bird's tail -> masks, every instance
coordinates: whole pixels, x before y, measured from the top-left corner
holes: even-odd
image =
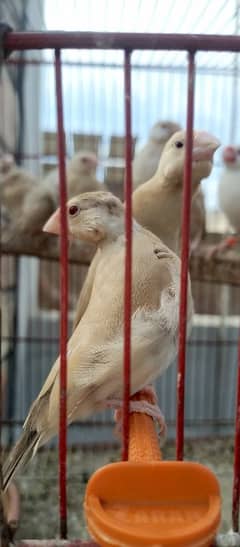
[[[10,453],[7,459],[3,465],[3,490],[6,490],[9,484],[15,475],[18,469],[25,465],[33,456],[40,438],[40,434],[35,430],[30,430],[28,426],[21,436],[19,440],[13,448]]]

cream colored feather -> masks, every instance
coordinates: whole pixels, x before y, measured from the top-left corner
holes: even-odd
[[[121,399],[123,388],[123,323],[125,239],[124,232],[124,207],[120,201],[110,193],[98,192],[81,195],[69,201],[68,209],[69,229],[72,236],[96,243],[100,249],[99,260],[95,268],[92,288],[89,294],[89,302],[78,325],[68,342],[67,407],[68,423],[88,416],[105,407],[107,401],[116,398]],[[134,221],[133,226],[132,304],[131,371],[131,393],[134,393],[150,382],[154,381],[171,363],[176,355],[177,348],[180,262],[177,256],[172,252],[155,236]],[[38,397],[32,406],[24,425],[24,432],[3,468],[4,484],[5,488],[20,465],[28,460],[40,445],[58,432],[59,408],[59,357],[49,374]],[[46,230],[59,231],[59,212],[46,225]],[[189,298],[188,323],[190,324],[193,311],[190,287],[189,283]]]
[[[132,197],[133,213],[137,221],[157,236],[171,249],[178,254],[179,253],[183,182],[185,151],[186,131],[178,131],[168,141],[163,151],[156,174],[148,181],[137,188],[134,192]],[[192,195],[198,194],[200,181],[203,177],[207,177],[210,173],[212,168],[212,160],[213,154],[220,144],[216,138],[204,132],[194,132],[194,140],[192,172]],[[94,274],[100,255],[99,249],[94,257],[80,294],[76,309],[73,328],[75,329],[81,318],[84,309],[86,309],[86,296],[91,294],[91,288],[94,281]],[[183,147],[177,147],[176,143],[182,143]],[[194,159],[194,154],[201,157],[199,159]],[[202,222],[200,218],[200,224],[199,228],[202,229]],[[195,237],[197,232],[197,227],[195,227]]]

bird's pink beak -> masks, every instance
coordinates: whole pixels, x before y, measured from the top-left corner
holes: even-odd
[[[221,144],[219,140],[215,137],[207,132],[199,131],[195,131],[193,138],[193,146],[192,157],[193,161],[212,161],[214,153]]]
[[[60,208],[58,208],[50,217],[47,221],[43,227],[43,231],[46,232],[54,234],[60,235]]]

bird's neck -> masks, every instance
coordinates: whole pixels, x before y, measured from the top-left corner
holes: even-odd
[[[162,178],[157,179],[153,179],[138,189],[140,198],[140,188],[143,193],[141,197],[141,204],[144,204],[144,208],[139,208],[136,202],[135,215],[137,220],[144,226],[160,238],[170,249],[179,254],[179,244],[181,224],[182,197],[183,193],[182,183],[178,184],[169,183]],[[195,193],[198,185],[193,184],[193,193]]]
[[[103,239],[98,243],[98,245],[101,249],[105,248],[119,240],[125,241],[125,221],[124,217],[119,219],[115,219],[109,222],[107,227],[106,228],[105,235]],[[133,217],[132,222],[132,233],[133,233],[141,229],[141,228],[137,222],[136,222]]]
[[[99,247],[103,248],[116,241],[120,236],[124,234],[124,218],[119,217],[115,217],[113,214],[113,216],[109,218],[107,223],[105,224],[103,228],[103,232],[104,236],[99,243]]]

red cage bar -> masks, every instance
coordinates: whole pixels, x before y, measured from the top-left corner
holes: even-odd
[[[185,385],[186,340],[187,314],[187,291],[188,283],[189,249],[190,226],[191,204],[191,184],[192,162],[193,127],[194,109],[194,82],[195,76],[194,53],[189,53],[188,76],[187,116],[187,120],[186,127],[187,131],[186,138],[186,154],[184,170],[184,175],[181,230],[182,236],[181,261],[181,285],[180,296],[179,319],[179,341],[178,364],[177,391],[177,433],[176,454],[177,460],[182,460],[184,453],[184,409]]]
[[[124,372],[123,413],[123,437],[122,460],[128,460],[129,432],[129,409],[130,387],[131,353],[131,299],[132,277],[132,171],[131,167],[132,149],[131,120],[131,53],[125,50],[124,69],[125,97],[125,121],[126,139],[125,150],[126,170],[124,192],[126,206],[125,209],[125,222],[126,244],[125,267],[125,282],[124,305]]]
[[[234,471],[233,486],[232,509],[232,527],[235,532],[239,532],[239,517],[240,495],[240,338],[239,336],[238,359],[238,371],[237,384],[236,407],[236,415],[235,436],[234,459]]]
[[[67,227],[65,206],[66,198],[66,180],[64,159],[65,155],[62,102],[60,49],[74,48],[95,49],[122,49],[125,53],[124,71],[125,75],[125,112],[126,134],[126,184],[125,188],[126,208],[126,270],[125,285],[124,374],[125,383],[124,394],[124,408],[123,417],[124,443],[123,458],[127,458],[129,429],[128,421],[129,399],[130,353],[131,311],[131,157],[131,79],[130,52],[137,49],[185,50],[189,52],[187,118],[187,150],[185,164],[182,229],[183,236],[182,253],[179,351],[177,455],[179,459],[183,459],[184,427],[184,387],[187,297],[187,284],[189,241],[192,136],[193,122],[194,73],[194,53],[199,50],[206,51],[219,51],[240,52],[240,36],[233,36],[161,34],[147,34],[72,32],[10,32],[4,39],[4,47],[7,53],[16,50],[55,49],[56,71],[56,86],[58,117],[58,153],[60,169],[61,223],[61,293],[62,310],[61,317],[61,376],[60,399],[60,446],[59,450],[60,472],[60,508],[61,536],[66,537],[67,530],[66,517],[66,366],[67,331]],[[235,470],[233,500],[233,528],[238,531],[240,468],[239,462],[240,458],[240,363],[239,372],[237,402],[235,456]],[[81,545],[81,542],[69,542],[69,545]],[[45,545],[54,545],[56,542],[45,542]],[[28,541],[21,545],[29,545]]]
[[[220,36],[216,35],[180,34],[170,34],[118,33],[86,32],[52,32],[11,32],[6,35],[4,39],[4,47],[9,53],[13,50],[19,50],[54,49],[58,48],[65,49],[79,48],[88,49],[119,49],[132,51],[135,49],[144,50],[148,49],[153,50],[157,49],[168,50],[183,50],[195,52],[198,50],[207,51],[225,51],[240,52],[240,37],[231,35]]]
[[[60,208],[60,220],[61,224],[60,247],[60,272],[61,304],[60,309],[61,313],[60,326],[60,393],[59,436],[59,498],[60,520],[60,535],[64,540],[67,536],[67,502],[66,479],[66,462],[67,440],[67,406],[66,402],[67,388],[67,351],[68,329],[68,240],[67,229],[66,206],[67,197],[66,184],[65,155],[65,143],[63,113],[62,80],[61,69],[61,55],[60,50],[56,49],[55,54],[55,76],[56,88],[57,110],[58,144],[59,174]]]

